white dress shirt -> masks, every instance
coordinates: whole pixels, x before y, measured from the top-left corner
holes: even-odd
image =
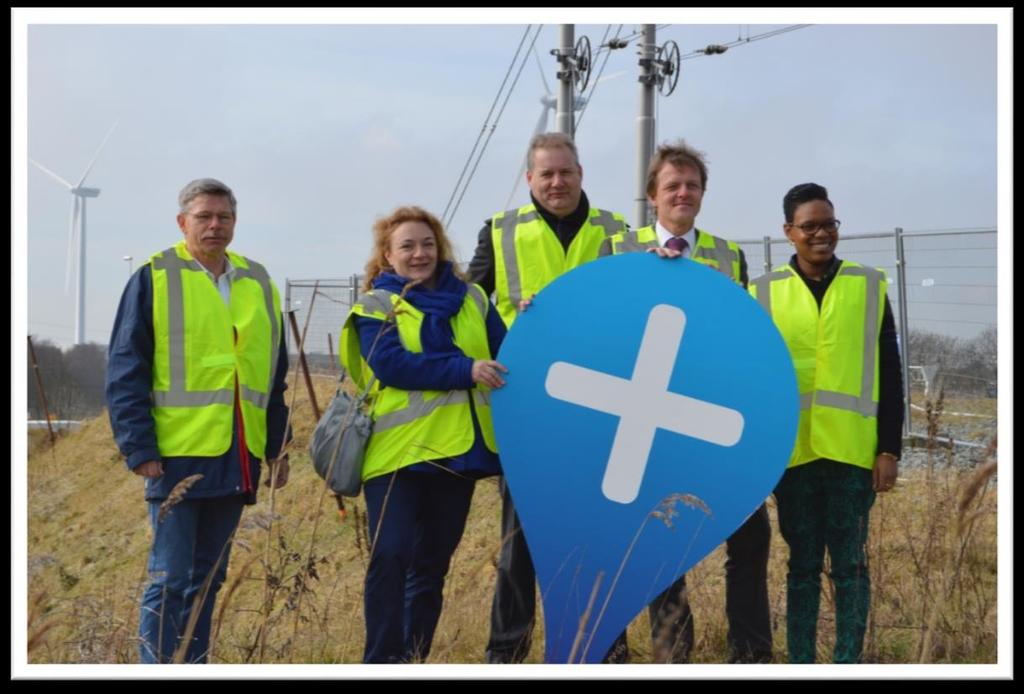
[[[696,236],[695,227],[691,227],[686,233],[681,236],[688,244],[686,249],[683,253],[683,257],[689,258],[696,243]],[[660,246],[664,247],[669,239],[676,235],[667,230],[658,220],[655,225],[655,229]]]

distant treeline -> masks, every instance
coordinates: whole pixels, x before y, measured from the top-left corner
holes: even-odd
[[[107,346],[94,343],[78,345],[65,350],[45,340],[33,340],[41,377],[51,416],[58,419],[80,419],[95,416],[105,407],[104,385],[107,360]],[[936,366],[947,375],[960,374],[994,384],[997,374],[997,329],[990,327],[971,340],[913,329],[909,333],[909,364],[917,366]],[[44,414],[31,364],[29,359],[27,389],[29,418],[44,419]],[[310,371],[328,373],[337,371],[337,356],[315,353],[306,355]],[[299,361],[293,353],[289,363],[294,369]],[[956,390],[971,389],[969,380]],[[946,378],[947,384],[952,385],[952,379]],[[977,388],[984,390],[984,383]]]
[[[105,406],[104,387],[107,362],[107,347],[94,343],[80,344],[64,350],[48,341],[33,339],[32,342],[38,362],[39,371],[50,415],[54,418],[76,420],[98,415]],[[44,419],[45,415],[32,366],[31,354],[29,354],[27,367],[28,371],[27,388],[29,419]]]
[[[909,330],[909,364],[914,366],[937,367],[948,390],[970,393],[975,391],[991,393],[997,378],[997,327],[991,326],[970,340],[916,329]]]

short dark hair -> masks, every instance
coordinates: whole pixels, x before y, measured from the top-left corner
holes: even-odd
[[[785,219],[786,223],[792,223],[796,209],[803,204],[815,200],[821,200],[829,204],[830,207],[834,207],[828,196],[827,188],[815,183],[803,183],[793,187],[788,191],[784,197],[783,204]]]

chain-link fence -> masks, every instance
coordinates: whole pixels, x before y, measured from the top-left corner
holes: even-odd
[[[996,229],[974,229],[907,231],[896,227],[890,232],[841,235],[837,255],[842,258],[885,270],[889,286],[888,296],[894,312],[901,351],[906,398],[907,433],[911,431],[911,413],[916,406],[913,398],[934,397],[940,390],[959,397],[995,398],[996,394],[997,250]],[[788,262],[792,252],[788,240],[765,237],[761,239],[736,240],[746,255],[751,279]]]
[[[303,350],[310,370],[319,373],[332,373],[338,370],[338,347],[342,325],[352,305],[360,292],[361,276],[353,275],[346,279],[286,280],[283,310],[285,314],[286,330],[291,364],[296,365],[299,339],[303,340]]]
[[[940,391],[963,398],[996,398],[997,249],[995,229],[926,230],[906,232],[896,229],[886,232],[840,236],[839,257],[885,270],[889,280],[889,295],[896,320],[904,366],[904,381],[908,389],[907,413],[919,409],[925,397],[934,399]],[[102,410],[106,347],[92,343],[65,350],[41,340],[36,345],[38,368],[28,363],[28,419],[44,419],[46,410],[52,419],[77,419],[93,416]],[[286,280],[284,297],[285,327],[292,366],[298,365],[298,343],[292,323],[300,335],[305,331],[304,352],[310,370],[317,373],[337,373],[339,332],[353,302],[361,294],[361,276],[336,279]],[[792,251],[785,239],[767,238],[737,240],[745,252],[751,279],[788,261]]]
[[[885,270],[889,284],[889,296],[897,326],[904,371],[907,431],[911,432],[911,413],[925,396],[933,398],[940,390],[962,397],[992,398],[996,397],[997,250],[995,229],[972,229],[905,231],[899,228],[887,232],[841,235],[837,255],[842,258]],[[292,310],[300,334],[305,329],[304,351],[312,371],[336,372],[339,332],[350,307],[361,292],[361,277],[353,276],[346,279],[287,280],[285,296],[286,310]],[[745,253],[751,280],[789,261],[792,251],[786,239],[768,238],[736,240]],[[289,328],[289,349],[295,357],[297,341]]]

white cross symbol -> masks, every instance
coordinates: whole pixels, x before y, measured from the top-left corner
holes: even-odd
[[[732,446],[738,442],[744,429],[744,418],[738,411],[668,391],[668,385],[686,324],[686,313],[678,307],[662,304],[654,307],[649,314],[631,379],[625,379],[565,362],[555,362],[550,366],[545,385],[548,394],[554,398],[592,409],[616,415],[620,418],[602,484],[602,491],[608,499],[624,504],[633,502],[638,495],[656,430],[660,428],[723,446]]]

